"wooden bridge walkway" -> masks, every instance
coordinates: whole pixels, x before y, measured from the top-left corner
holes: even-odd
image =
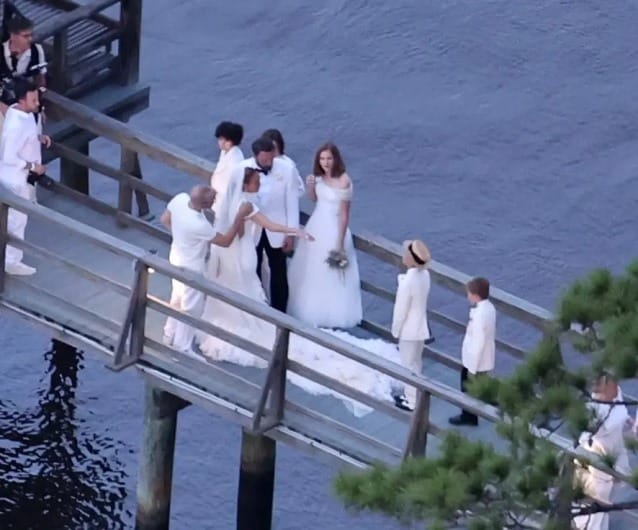
[[[131,155],[145,156],[196,179],[208,180],[213,164],[52,92],[46,98],[64,120],[88,135],[101,136],[122,151],[119,166],[59,143],[54,149],[67,163],[66,170],[82,166],[91,170],[91,179],[108,178],[118,183],[118,196],[104,198],[81,193],[56,181],[50,191],[39,190],[40,205],[29,204],[0,190],[0,238],[5,232],[8,205],[29,213],[27,240],[19,244],[39,273],[27,279],[0,274],[0,307],[42,327],[54,337],[100,355],[118,370],[133,365],[150,384],[228,419],[241,426],[337,463],[363,467],[377,460],[396,465],[405,455],[436,452],[437,436],[447,427],[447,418],[463,406],[484,418],[478,429],[465,428],[466,434],[499,444],[491,423],[499,417],[496,410],[458,392],[459,348],[467,308],[461,295],[468,276],[436,262],[431,270],[438,289],[430,315],[437,339],[435,346],[426,348],[426,376],[421,376],[209,282],[167,263],[168,236],[164,230],[131,215],[132,192],[136,188],[164,202],[172,195],[160,187],[158,178],[149,183],[132,175]],[[378,400],[286,359],[288,337],[292,332],[419,389],[418,412],[412,415],[395,408],[391,401]],[[177,312],[167,305],[170,278],[175,278],[278,326],[280,339],[273,352],[260,349],[238,337]],[[271,363],[268,370],[245,368],[225,363],[213,363],[184,355],[161,344],[161,328],[167,315],[172,315],[256,353]],[[525,356],[525,348],[513,345],[516,337],[532,343],[551,316],[548,311],[495,288],[492,295],[502,321],[512,323],[512,332],[498,339],[499,364],[506,372]],[[392,301],[394,292],[382,284],[393,285],[400,259],[400,246],[371,234],[358,234],[355,241],[363,262],[373,259],[372,275],[361,283],[367,294],[380,301]],[[293,385],[284,385],[286,369],[327,386],[374,409],[371,414],[356,419],[337,398],[310,395]],[[362,325],[363,332],[387,339],[388,331],[384,324],[367,319]],[[631,513],[615,515],[615,528],[636,528],[636,520]],[[554,434],[550,438],[567,452],[577,454],[564,439]],[[377,316],[383,312],[368,299],[365,307]],[[184,190],[196,182],[184,177]]]

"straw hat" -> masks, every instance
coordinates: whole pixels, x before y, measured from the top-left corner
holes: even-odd
[[[430,251],[425,244],[420,240],[417,239],[413,240],[404,241],[404,256],[408,263],[411,263],[418,267],[425,267],[431,259]]]

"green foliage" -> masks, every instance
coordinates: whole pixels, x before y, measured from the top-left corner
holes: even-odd
[[[574,283],[566,290],[559,304],[555,324],[548,326],[547,333],[511,376],[504,379],[482,376],[469,382],[468,390],[476,398],[498,407],[502,418],[495,426],[497,434],[507,443],[499,445],[500,453],[491,444],[469,439],[455,432],[445,435],[436,456],[408,460],[396,468],[379,465],[359,474],[341,473],[335,481],[335,492],[349,508],[383,512],[405,522],[426,521],[429,529],[446,529],[462,521],[472,530],[500,530],[505,527],[513,528],[533,512],[556,514],[556,498],[547,493],[571,487],[563,474],[566,457],[545,439],[535,436],[529,425],[543,428],[548,435],[558,429],[576,443],[581,432],[596,429],[588,403],[590,399],[588,388],[593,378],[603,373],[613,374],[617,379],[634,378],[638,372],[638,259],[629,265],[625,273],[615,276],[608,270],[598,269]],[[566,345],[590,359],[586,367],[572,373],[565,364],[563,352]],[[574,480],[570,496],[577,501],[586,495],[581,484]],[[564,530],[563,522],[551,516],[546,521],[545,530]],[[631,478],[638,489],[638,469]],[[606,464],[612,468],[615,459],[607,458]],[[574,323],[582,331],[574,333]],[[580,465],[588,465],[584,458]]]

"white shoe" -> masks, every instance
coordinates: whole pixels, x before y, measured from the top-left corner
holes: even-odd
[[[38,271],[36,268],[29,266],[21,262],[11,263],[5,265],[5,272],[11,275],[22,276],[29,276],[34,274]]]

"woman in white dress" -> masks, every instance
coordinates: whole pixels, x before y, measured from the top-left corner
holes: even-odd
[[[373,397],[393,401],[392,395],[396,386],[393,380],[344,357],[293,334],[289,343],[289,358],[325,375],[359,390]],[[259,213],[255,205],[255,209],[245,224],[244,236],[236,239],[229,248],[234,251],[225,254],[217,274],[213,280],[226,287],[267,305],[267,301],[256,271],[255,239],[269,220]],[[202,318],[228,331],[265,348],[272,349],[277,329],[272,325],[215,299],[209,298]],[[198,338],[201,351],[206,358],[213,361],[225,361],[241,365],[264,368],[268,364],[263,360],[214,336],[205,335]],[[297,375],[289,373],[289,381],[314,395],[332,395],[344,401],[350,410],[358,416],[371,412],[370,408],[345,397],[340,394]],[[379,339],[361,339],[340,331],[328,331],[335,336],[398,363],[398,354],[395,346]],[[247,169],[244,184],[228,197],[230,208],[227,215],[232,216],[244,202],[252,202],[259,186],[259,172]],[[299,235],[302,242],[313,238],[304,232],[281,227]]]
[[[316,202],[316,206],[305,228],[314,235],[316,240],[310,245],[303,241],[299,242],[289,266],[288,277],[290,294],[286,312],[312,325],[329,328],[348,328],[357,326],[362,318],[362,307],[360,281],[356,252],[349,226],[350,208],[353,192],[353,184],[346,172],[344,162],[338,149],[334,144],[328,143],[319,148],[315,156],[313,172],[307,179],[307,189],[310,199]],[[333,268],[325,262],[333,250],[345,255],[348,263],[344,269]]]
[[[252,207],[252,211],[246,219],[243,237],[236,237],[224,253],[219,254],[220,259],[214,268],[209,268],[207,274],[208,278],[221,284],[225,287],[261,301],[266,301],[259,279],[254,272],[257,267],[257,255],[255,251],[262,229],[294,235],[302,239],[313,240],[304,230],[285,226],[274,222],[261,213],[257,205],[257,195],[260,185],[260,172],[253,168],[246,168],[240,193],[233,197],[228,197],[230,214],[235,216],[242,204],[249,203]],[[213,298],[207,297],[202,318],[218,325],[223,325],[224,329],[243,335],[246,329],[252,328],[255,333],[264,332],[259,326],[261,322],[240,310]],[[245,356],[232,357],[234,349],[230,345],[211,336],[205,335],[200,338],[200,349],[206,356],[214,359],[223,357],[225,360],[245,365]]]

